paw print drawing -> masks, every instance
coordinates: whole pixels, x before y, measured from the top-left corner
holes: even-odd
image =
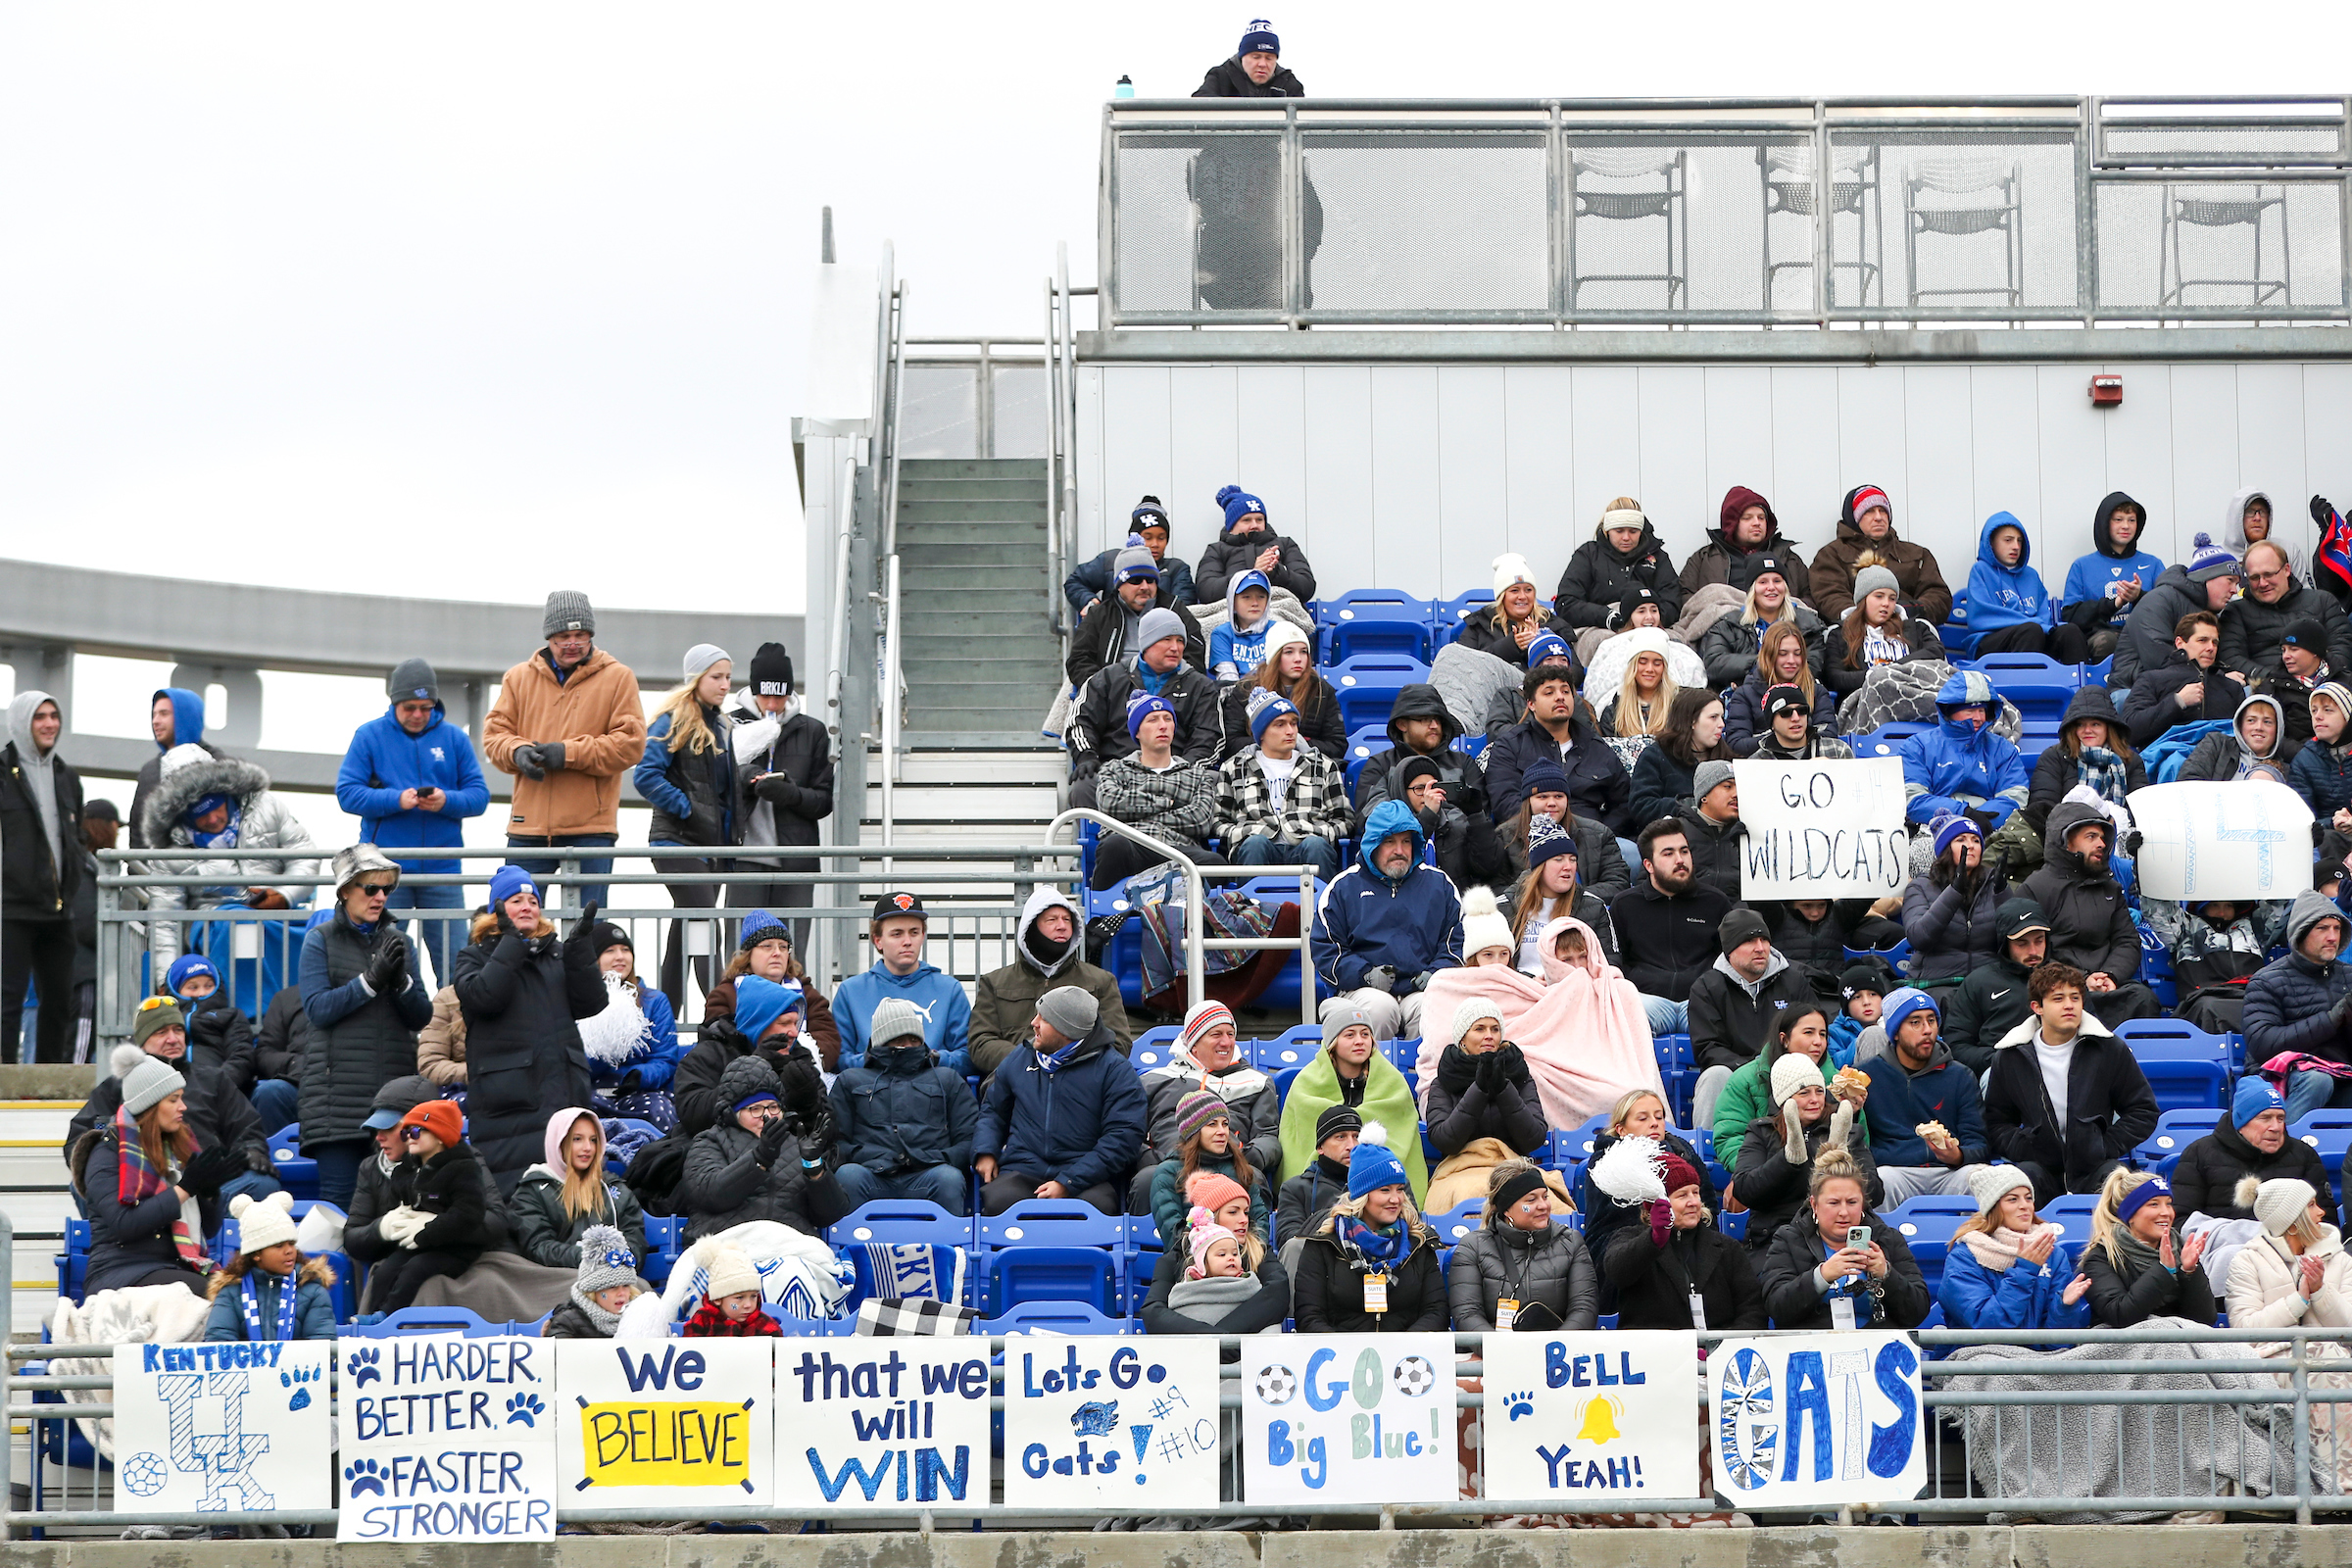
[[[1504,1407],[1510,1421],[1514,1422],[1533,1413],[1533,1393],[1524,1391],[1506,1395]]]
[[[323,1370],[304,1368],[280,1373],[280,1385],[293,1391],[287,1407],[289,1411],[298,1411],[308,1408],[312,1401],[311,1393],[307,1385],[323,1377]]]
[[[506,1406],[508,1424],[521,1424],[535,1428],[535,1418],[544,1413],[545,1407],[543,1402],[536,1395],[518,1394],[511,1397]]]
[[[378,1348],[370,1347],[357,1348],[349,1352],[346,1363],[356,1388],[381,1379],[380,1357],[381,1353]]]
[[[371,1494],[382,1495],[386,1494],[386,1479],[377,1461],[371,1458],[360,1458],[345,1466],[343,1473],[347,1486],[347,1495],[355,1498],[361,1495]]]

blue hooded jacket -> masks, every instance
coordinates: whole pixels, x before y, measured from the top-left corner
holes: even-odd
[[[844,1069],[864,1065],[872,1012],[885,998],[896,995],[915,1005],[925,1018],[925,1042],[942,1064],[961,1076],[969,1073],[968,1041],[971,1007],[961,982],[923,961],[905,977],[896,976],[878,959],[869,969],[843,980],[830,1002],[840,1040],[838,1067]]]
[[[1374,807],[1366,821],[1357,861],[1327,884],[1316,910],[1311,949],[1319,981],[1327,992],[1349,992],[1363,987],[1365,970],[1385,965],[1396,970],[1396,994],[1409,995],[1416,974],[1461,964],[1463,932],[1460,899],[1446,874],[1424,860],[1425,838],[1412,808],[1400,800],[1387,800]],[[1413,835],[1415,859],[1404,878],[1392,880],[1374,868],[1374,852],[1385,839],[1400,832]]]
[[[2090,615],[2069,613],[2068,618],[2090,629],[2121,626],[2130,616],[2132,606],[2122,605],[2108,595],[2110,586],[2128,577],[2135,577],[2142,591],[2153,588],[2167,567],[2164,560],[2143,548],[2119,551],[2111,533],[2110,516],[2121,506],[2132,506],[2141,516],[2140,530],[2132,543],[2136,547],[2145,542],[2145,509],[2128,494],[2117,490],[2103,499],[2094,519],[2093,534],[2097,549],[2073,561],[2060,597],[2063,611],[2095,600],[2097,613]]]
[[[153,698],[170,698],[174,715],[174,732],[171,741],[159,743],[159,751],[169,751],[172,745],[201,743],[205,725],[204,700],[199,693],[183,688],[162,688],[153,693]]]
[[[362,818],[360,840],[393,848],[460,848],[464,841],[463,821],[487,810],[490,795],[470,741],[461,728],[447,721],[444,706],[436,702],[430,721],[420,734],[413,736],[400,726],[394,703],[384,712],[357,729],[340,767],[335,792],[341,809]],[[401,808],[400,798],[405,789],[442,789],[447,800],[440,811]],[[455,874],[462,864],[454,860],[401,860],[403,871]]]
[[[1981,531],[1978,558],[1969,574],[1966,630],[1981,634],[2024,623],[2049,628],[2055,624],[2055,606],[2039,574],[2031,567],[2031,542],[2021,521],[2005,510],[1989,515]],[[2024,544],[2019,561],[2015,567],[2004,565],[1992,550],[1992,534],[2003,526],[2016,528]]]
[[[1995,829],[2027,802],[2031,775],[2016,746],[1995,733],[1990,725],[2001,702],[1988,677],[1978,669],[1956,672],[1938,691],[1936,701],[1940,722],[1936,732],[1906,738],[1897,745],[1903,765],[1908,820],[1922,824],[1941,813],[1982,809],[1991,814]],[[1973,705],[1984,705],[1988,718],[1983,729],[1972,729],[1951,717],[1956,709]]]

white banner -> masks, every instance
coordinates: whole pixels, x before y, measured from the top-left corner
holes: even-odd
[[[2312,886],[2311,809],[2291,788],[2265,780],[2177,782],[2150,786],[2129,793],[2132,819],[2143,838],[2134,866],[2143,896],[2181,901],[2288,899]]]
[[[333,1507],[331,1478],[324,1457],[332,1446],[328,1371],[332,1341],[122,1345],[113,1351],[116,1463],[115,1512],[131,1515],[193,1512],[312,1510]]]
[[[1485,1341],[1484,1446],[1488,1496],[1508,1499],[1555,1498],[1571,1508],[1698,1496],[1701,1415],[1696,1333],[1689,1331],[1618,1331],[1547,1335],[1529,1333],[1489,1334]]]
[[[1740,760],[1733,763],[1740,815],[1747,830],[1741,850],[1742,900],[1877,898],[1900,890],[1908,879],[1909,844],[1902,764],[1896,757],[1807,761]]]
[[[1215,1505],[1219,1499],[1219,1353],[1213,1337],[1164,1337],[1139,1342],[1101,1337],[1009,1340],[1004,1358],[1005,1505],[1139,1511]]]
[[[554,1538],[557,1502],[555,1341],[515,1336],[473,1337],[438,1336],[338,1339],[342,1494],[339,1541],[493,1541]]]
[[[1245,1494],[1251,1503],[1452,1501],[1458,1494],[1453,1336],[1445,1332],[1390,1334],[1255,1336],[1245,1338],[1241,1363]]]
[[[569,1340],[554,1342],[557,1348],[559,1474],[564,1497],[579,1507],[735,1505],[771,1502],[774,1489],[774,1339],[699,1338],[632,1341]]]
[[[852,1337],[780,1345],[775,1384],[782,1427],[776,1488],[778,1505],[830,1504],[893,1512],[968,1502],[985,1509],[991,1500],[991,1364],[986,1343],[963,1338]]]
[[[1926,1481],[1926,1426],[1921,1396],[1921,1352],[1902,1332],[1851,1331],[1720,1342],[1709,1357],[1715,1487],[1738,1509],[1900,1502],[1918,1495]]]

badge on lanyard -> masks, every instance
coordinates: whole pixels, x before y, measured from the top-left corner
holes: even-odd
[[[1497,1331],[1512,1331],[1520,1304],[1517,1299],[1508,1298],[1498,1298],[1494,1316],[1494,1325]]]
[[[1385,1314],[1389,1308],[1388,1298],[1389,1277],[1385,1272],[1369,1272],[1364,1279],[1363,1296],[1365,1312],[1373,1314]]]
[[[1689,1305],[1693,1328],[1702,1331],[1708,1328],[1704,1298],[1694,1286],[1689,1294]]]
[[[1857,1326],[1855,1304],[1851,1296],[1841,1293],[1833,1296],[1831,1301],[1834,1328],[1838,1330],[1852,1330]]]

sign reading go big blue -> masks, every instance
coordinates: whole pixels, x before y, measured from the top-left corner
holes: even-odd
[[[1914,1497],[1927,1482],[1920,1351],[1898,1331],[1852,1331],[1724,1341],[1709,1356],[1709,1382],[1716,1488],[1739,1508],[1892,1501]]]

